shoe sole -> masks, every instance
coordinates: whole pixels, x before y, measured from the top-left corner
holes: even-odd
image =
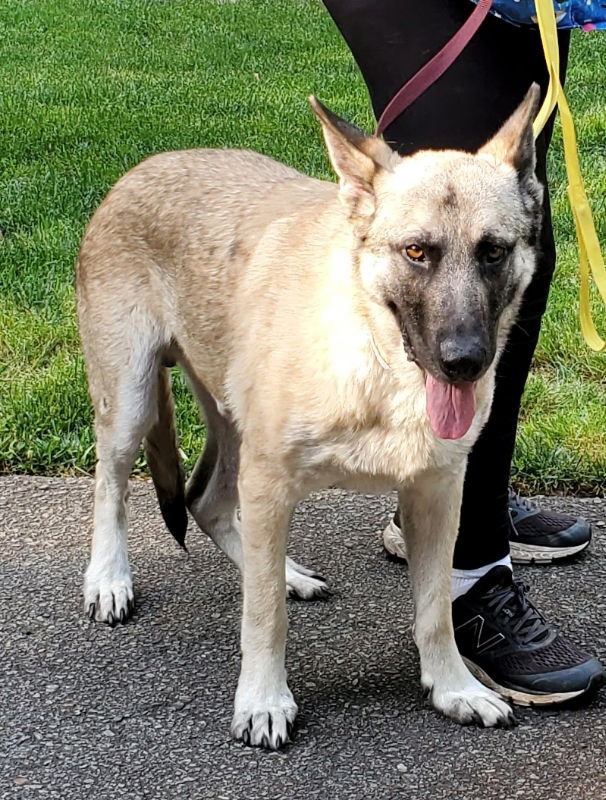
[[[539,694],[526,692],[503,686],[494,681],[489,675],[470,659],[463,657],[464,662],[475,677],[487,687],[492,689],[511,702],[516,705],[528,707],[540,707],[557,706],[578,701],[581,697],[593,695],[604,682],[604,676],[601,672],[593,675],[586,686],[582,689],[572,692],[551,693]]]
[[[578,554],[587,548],[590,542],[589,540],[579,545],[567,547],[553,548],[549,548],[510,541],[510,552],[513,563],[522,564],[548,564],[570,558]]]
[[[532,545],[528,545],[510,541],[510,552],[512,563],[519,564],[548,564],[569,559],[580,553],[588,547],[590,540],[579,545],[557,548],[548,548]],[[401,563],[407,563],[407,557],[406,544],[399,528],[391,520],[384,530],[382,536],[384,548],[389,559]]]

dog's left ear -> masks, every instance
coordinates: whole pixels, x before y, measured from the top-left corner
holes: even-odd
[[[522,102],[494,136],[476,153],[481,156],[490,156],[498,162],[502,162],[513,166],[519,174],[522,181],[533,177],[536,162],[534,141],[533,122],[537,114],[540,98],[540,89],[537,83],[533,83]]]
[[[348,209],[350,218],[370,219],[375,211],[376,201],[374,187],[374,179],[380,169],[390,170],[397,158],[396,154],[379,138],[367,135],[361,130],[337,116],[312,95],[309,99],[310,105],[321,123],[323,134],[331,163],[339,179],[342,200]]]

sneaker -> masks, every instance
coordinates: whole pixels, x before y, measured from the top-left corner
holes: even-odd
[[[544,618],[527,598],[528,587],[514,580],[510,568],[497,565],[484,576],[465,594],[456,599],[452,606],[453,622],[457,646],[471,672],[483,683],[514,703],[521,705],[555,705],[571,701],[594,692],[604,682],[604,671],[599,661],[586,653],[548,626]]]
[[[511,522],[510,543],[511,558],[514,563],[550,563],[576,555],[588,547],[591,539],[591,526],[586,520],[568,515],[542,510],[530,500],[521,497],[510,489],[509,494],[509,514]]]
[[[574,556],[587,548],[591,540],[591,526],[586,520],[568,515],[542,510],[535,504],[510,490],[509,495],[509,514],[511,523],[510,538],[510,552],[513,563],[551,563]],[[383,544],[389,558],[398,561],[406,561],[406,544],[399,526],[397,511],[383,532]]]

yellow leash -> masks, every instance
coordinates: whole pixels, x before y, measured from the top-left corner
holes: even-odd
[[[580,306],[579,311],[581,330],[585,340],[591,349],[600,353],[606,351],[606,343],[597,332],[592,317],[590,303],[590,274],[605,304],[606,300],[606,270],[591,211],[584,187],[580,169],[575,130],[570,109],[559,78],[559,50],[553,0],[536,0],[537,19],[550,79],[546,97],[534,124],[535,137],[539,135],[557,104],[559,110],[562,127],[565,160],[568,180],[568,196],[575,223],[579,245],[580,263]]]

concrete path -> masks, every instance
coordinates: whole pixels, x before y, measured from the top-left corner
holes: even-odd
[[[410,798],[417,800],[510,800],[518,797],[536,800],[604,800],[606,796],[606,691],[586,709],[555,712],[518,711],[520,726],[511,731],[462,728],[440,717],[423,702],[418,681],[418,661],[410,636],[411,606],[406,567],[386,562],[377,535],[392,508],[392,499],[327,492],[300,507],[294,523],[291,554],[328,577],[335,594],[328,603],[290,603],[289,676],[301,710],[295,744],[274,755],[244,747],[228,738],[232,699],[238,672],[239,579],[234,569],[193,524],[188,537],[190,557],[181,552],[165,530],[148,483],[133,484],[131,551],[139,605],[133,622],[113,629],[87,622],[81,609],[80,586],[88,551],[92,498],[90,479],[0,478],[0,798],[172,800],[176,798],[303,800],[340,800]],[[547,500],[545,504],[573,510],[597,523],[592,551],[572,566],[519,568],[516,573],[531,584],[537,605],[574,639],[606,660],[606,561],[606,501]]]

